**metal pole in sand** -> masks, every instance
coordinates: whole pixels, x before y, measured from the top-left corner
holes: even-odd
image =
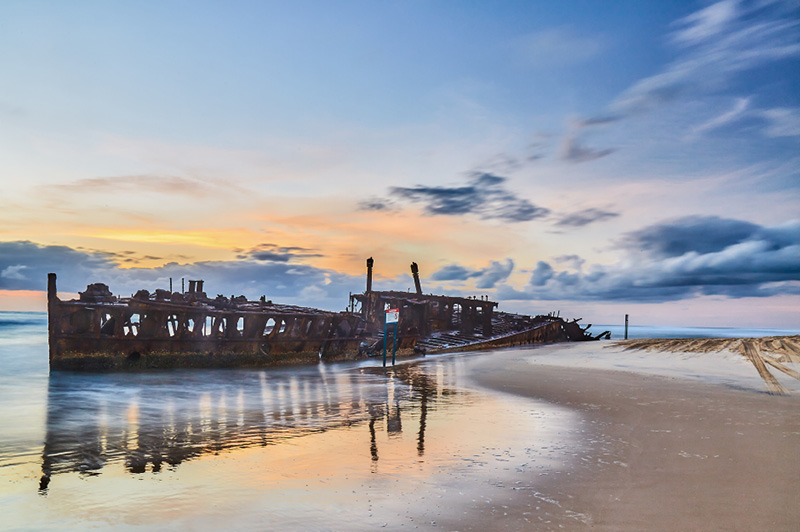
[[[625,324],[624,335],[624,339],[628,340],[628,329],[629,315],[627,314],[625,314]]]
[[[385,320],[384,325],[384,336],[383,357],[383,367],[386,367],[387,351],[387,324]]]
[[[397,348],[397,329],[399,325],[399,322],[394,324],[393,341],[392,366],[396,365],[395,364],[395,356]]]

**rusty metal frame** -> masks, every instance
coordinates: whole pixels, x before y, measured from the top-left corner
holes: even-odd
[[[96,365],[98,357],[115,361],[115,365],[134,366],[142,356],[189,355],[211,355],[228,365],[248,365],[259,362],[268,363],[292,362],[301,359],[337,359],[357,352],[361,339],[358,333],[362,329],[359,317],[349,313],[336,313],[306,308],[260,302],[226,303],[232,308],[217,308],[211,304],[220,302],[196,297],[189,304],[143,298],[85,297],[77,301],[62,301],[56,296],[55,274],[50,274],[48,286],[48,303],[50,347],[50,364],[53,369]],[[95,285],[90,285],[84,295]]]
[[[142,289],[130,298],[115,297],[102,282],[89,285],[77,300],[61,301],[57,295],[55,273],[48,274],[48,305],[50,369],[101,370],[186,367],[260,366],[264,365],[356,359],[370,355],[382,339],[385,310],[389,308],[401,309],[396,341],[399,355],[558,341],[574,341],[595,339],[574,320],[569,322],[555,315],[532,317],[496,311],[498,303],[483,297],[457,297],[422,293],[417,263],[411,265],[416,292],[372,291],[373,258],[368,258],[366,291],[361,294],[350,294],[349,311],[336,313],[304,307],[275,304],[267,300],[249,301],[243,296],[209,299],[203,291],[203,280],[189,280],[189,293],[156,290],[154,294]]]

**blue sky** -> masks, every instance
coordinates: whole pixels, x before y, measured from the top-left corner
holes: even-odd
[[[285,301],[336,309],[345,306],[347,292],[362,289],[363,258],[374,255],[383,287],[406,289],[408,263],[419,262],[426,291],[491,295],[506,309],[532,313],[554,311],[610,323],[627,311],[647,323],[794,327],[800,320],[800,9],[795,1],[724,1],[718,2],[208,2],[3,2],[0,14],[0,174],[5,192],[0,215],[0,308],[39,308],[46,270],[62,272],[64,291],[75,292],[90,282],[105,280],[119,293],[191,274],[216,279],[219,293],[278,294]]]

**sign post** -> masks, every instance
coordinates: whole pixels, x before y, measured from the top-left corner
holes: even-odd
[[[387,352],[387,341],[388,325],[393,323],[393,340],[392,361],[392,365],[395,365],[395,360],[397,341],[397,329],[399,322],[399,309],[387,309],[385,314],[384,333],[383,365],[386,366]]]

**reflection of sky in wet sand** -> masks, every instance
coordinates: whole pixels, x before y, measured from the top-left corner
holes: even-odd
[[[21,479],[7,493],[20,503],[10,511],[10,525],[41,529],[80,529],[86,524],[124,528],[175,526],[204,529],[229,527],[339,529],[411,525],[422,507],[434,515],[486,502],[480,494],[505,481],[509,474],[540,468],[544,473],[560,465],[566,450],[567,413],[510,397],[490,395],[465,388],[465,358],[444,357],[419,364],[402,364],[385,372],[381,367],[340,365],[272,370],[198,371],[152,374],[96,375],[52,374],[48,382],[46,428],[36,470],[30,460],[6,466],[2,477]],[[558,447],[560,459],[547,460]]]

